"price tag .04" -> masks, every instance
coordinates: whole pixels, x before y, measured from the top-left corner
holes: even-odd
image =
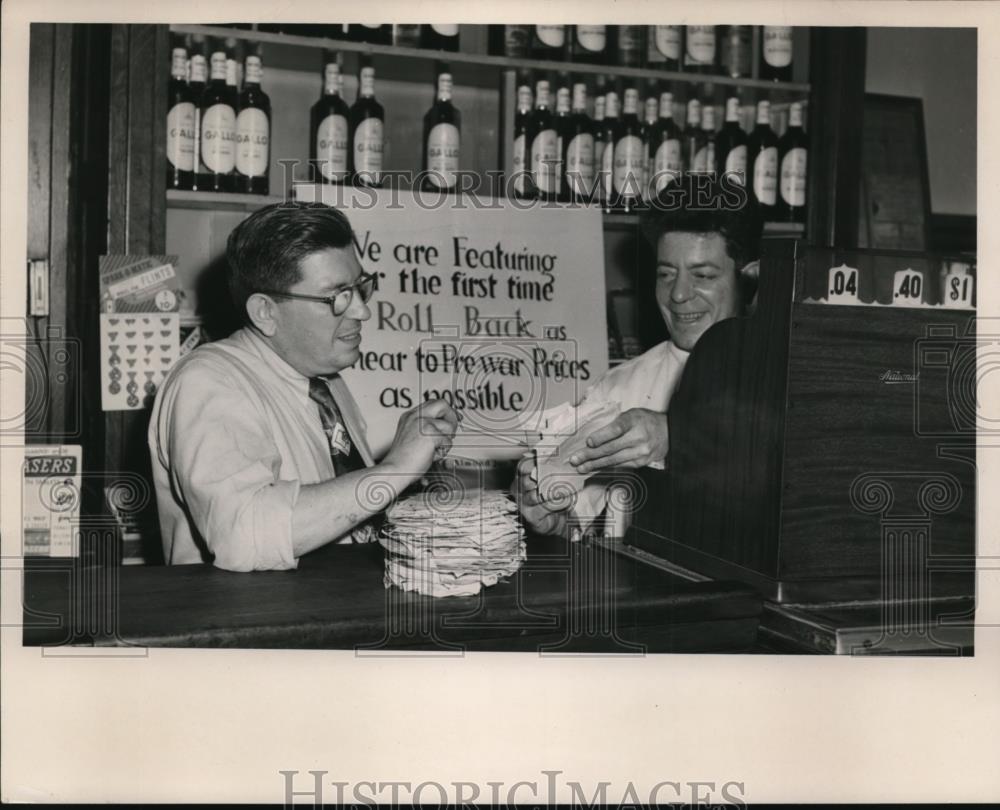
[[[950,307],[967,308],[972,306],[974,287],[974,277],[966,271],[954,266],[943,279],[942,299],[945,306]]]
[[[894,276],[893,289],[893,304],[906,305],[921,304],[923,299],[923,274],[908,268],[905,270],[896,272]]]
[[[858,270],[842,264],[837,267],[830,268],[828,276],[828,283],[827,304],[855,305],[861,304],[858,298]]]

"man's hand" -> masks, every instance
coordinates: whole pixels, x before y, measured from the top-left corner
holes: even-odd
[[[588,473],[612,467],[641,468],[655,461],[661,461],[666,457],[669,445],[667,415],[646,409],[636,408],[624,412],[609,424],[591,433],[586,439],[586,448],[579,450],[568,459],[579,473]]]
[[[511,485],[510,491],[519,507],[522,518],[531,530],[540,535],[564,535],[567,525],[568,509],[571,504],[569,499],[542,501],[538,492],[537,483],[530,477],[535,464],[534,458],[528,456],[519,462],[516,475]]]
[[[400,417],[392,444],[382,463],[414,477],[424,474],[434,461],[444,457],[450,450],[459,419],[456,413],[444,400],[435,399],[427,401],[405,413]]]

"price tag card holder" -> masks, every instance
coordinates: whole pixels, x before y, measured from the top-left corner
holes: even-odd
[[[858,295],[860,283],[860,274],[858,268],[850,267],[845,264],[830,268],[828,273],[827,296],[827,303],[835,305],[858,305],[862,303]]]
[[[969,264],[961,262],[945,262],[942,271],[942,284],[941,295],[942,303],[946,308],[967,309],[974,309],[975,303],[975,276],[972,272]]]
[[[925,296],[927,288],[925,281],[924,274],[911,268],[895,271],[893,279],[893,288],[892,306],[915,307],[925,306]]]

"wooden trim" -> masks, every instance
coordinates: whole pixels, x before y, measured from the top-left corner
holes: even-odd
[[[169,35],[166,25],[111,25],[108,92],[107,183],[107,253],[161,254],[165,251],[166,233],[165,152],[166,82],[156,80],[168,63]],[[146,440],[149,411],[117,411],[104,414],[104,469],[109,472],[135,472],[147,478],[151,475]],[[156,519],[152,507],[142,519]]]
[[[73,308],[70,298],[78,273],[76,229],[69,215],[73,181],[72,162],[76,129],[73,125],[73,27],[68,24],[55,25],[54,48],[55,60],[52,77],[51,119],[52,123],[51,148],[51,185],[49,231],[50,280],[59,280],[50,284],[50,324],[59,325],[63,338],[69,338],[69,313]],[[58,384],[56,375],[65,371],[53,355],[52,344],[45,347],[49,354],[49,390],[54,395],[49,397],[49,431],[72,441],[70,431],[79,426],[69,412],[79,410],[79,402],[67,402],[67,397],[75,397],[83,370],[78,368],[65,369],[73,383],[69,386]]]
[[[55,25],[34,22],[30,27],[29,76],[27,227],[27,259],[50,259],[50,243],[52,132],[53,79],[55,55]],[[51,424],[48,418],[50,407],[42,409],[33,406],[44,398],[50,398],[51,380],[46,381],[44,391],[36,388],[37,375],[25,374],[25,441],[44,440],[45,434],[51,432]],[[26,363],[38,363],[51,368],[47,348],[41,343],[37,344],[29,340],[26,350],[31,356],[26,358]],[[38,337],[44,335],[51,323],[51,318],[30,319]],[[50,286],[55,287],[61,282],[50,266]]]
[[[859,197],[866,56],[866,30],[862,28],[839,28],[824,27],[812,29],[810,47],[810,152],[813,157],[809,162],[808,232],[811,244],[849,248],[858,246]]]

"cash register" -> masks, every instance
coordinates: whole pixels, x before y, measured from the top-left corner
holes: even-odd
[[[777,652],[971,654],[975,598],[976,412],[976,351],[985,338],[975,328],[975,259],[913,253],[815,248],[794,240],[768,240],[761,264],[759,293],[752,314],[713,325],[694,348],[668,412],[671,448],[666,471],[644,469],[635,484],[633,520],[622,551],[694,578],[735,580],[752,585],[766,599],[760,637],[763,648]]]

